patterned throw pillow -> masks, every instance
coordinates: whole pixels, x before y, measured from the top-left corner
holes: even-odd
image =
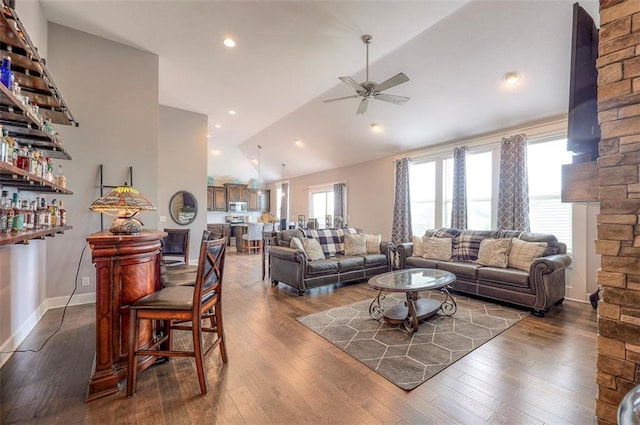
[[[310,261],[321,260],[325,259],[325,256],[318,240],[309,238],[305,238],[302,242],[306,253]]]
[[[344,236],[345,232],[341,229],[325,229],[311,230],[307,229],[303,231],[307,238],[315,239],[319,242],[325,257],[329,257],[344,254]]]
[[[382,238],[380,234],[375,235],[371,234],[366,234],[366,253],[369,254],[379,254],[380,252],[380,245]]]
[[[367,253],[366,244],[366,234],[344,234],[344,244],[345,248],[344,252],[346,256],[355,255],[364,255]]]
[[[512,243],[510,238],[505,238],[503,239],[485,239],[481,241],[478,254],[477,264],[486,266],[506,268],[509,261],[509,251]]]
[[[547,242],[526,242],[517,238],[513,238],[511,248],[509,252],[509,259],[508,263],[509,267],[517,268],[529,272],[530,266],[534,259],[540,257],[547,247]]]
[[[423,237],[417,236],[412,236],[413,247],[413,251],[412,256],[421,257],[424,255],[423,242]]]
[[[424,253],[423,257],[429,259],[442,260],[446,261],[451,260],[452,248],[452,238],[423,237],[423,243]]]

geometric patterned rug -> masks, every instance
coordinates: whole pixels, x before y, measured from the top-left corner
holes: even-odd
[[[529,315],[528,311],[515,309],[451,293],[457,304],[457,312],[451,317],[438,313],[421,322],[418,331],[412,334],[407,333],[401,325],[391,325],[381,320],[373,320],[368,313],[371,299],[317,313],[297,318],[299,322],[401,388],[410,391],[453,363]],[[404,293],[386,293],[386,298],[381,302],[385,309],[406,300]],[[420,293],[422,298],[445,299],[439,291],[427,291]]]

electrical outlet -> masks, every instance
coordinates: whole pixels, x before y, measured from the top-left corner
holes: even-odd
[[[167,220],[166,216],[159,216],[159,221],[162,222],[166,222]]]
[[[90,277],[86,276],[84,276],[83,278],[82,276],[81,286],[86,287],[88,287],[90,284]]]

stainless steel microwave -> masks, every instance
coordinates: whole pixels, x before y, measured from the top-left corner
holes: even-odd
[[[235,201],[233,202],[229,202],[228,205],[228,212],[247,212],[247,202]]]

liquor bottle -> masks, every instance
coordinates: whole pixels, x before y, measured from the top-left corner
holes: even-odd
[[[8,199],[8,191],[2,191],[2,196],[0,199],[0,233],[7,233],[8,218],[8,214],[6,206]]]
[[[57,182],[58,186],[63,187],[61,188],[66,188],[66,177],[65,177],[63,172],[63,168],[62,164],[59,164],[58,167],[58,171]]]
[[[0,73],[0,80],[2,84],[10,90],[12,90],[12,85],[11,87],[12,80],[11,76],[13,72],[12,73],[11,66],[11,59],[9,56],[5,56],[2,61]]]
[[[7,162],[8,152],[8,142],[4,139],[5,138],[0,136],[0,162]],[[0,124],[0,134],[2,134],[2,127]]]
[[[53,227],[57,227],[58,225],[58,213],[56,203],[56,199],[52,199],[51,204],[49,207],[50,221],[50,226]]]
[[[59,204],[59,210],[60,226],[66,226],[67,224],[67,215],[66,210],[65,210],[63,205],[63,201],[60,201]]]
[[[50,226],[50,214],[48,209],[46,205],[46,201],[45,198],[41,198],[40,202],[40,208],[41,218],[40,216],[41,224],[41,228],[49,228]]]
[[[13,221],[12,232],[18,232],[24,230],[24,213],[21,207],[21,202],[17,198],[17,193],[14,193],[13,211],[14,213]]]

